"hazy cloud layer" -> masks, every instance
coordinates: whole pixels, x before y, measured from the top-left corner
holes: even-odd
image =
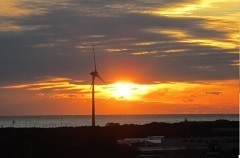
[[[27,83],[36,81],[38,77],[51,76],[56,76],[83,80],[83,83],[90,83],[90,73],[93,69],[92,54],[92,49],[91,45],[94,44],[96,49],[97,63],[102,77],[109,82],[125,79],[131,80],[137,82],[152,83],[155,81],[188,81],[238,79],[238,43],[236,34],[238,34],[237,27],[237,22],[229,18],[225,18],[227,13],[233,16],[235,12],[227,11],[218,15],[211,12],[207,15],[199,15],[200,10],[204,8],[204,3],[211,9],[212,3],[197,0],[187,1],[184,0],[180,1],[143,1],[139,0],[123,2],[122,1],[74,0],[47,1],[43,0],[39,1],[30,1],[26,0],[19,2],[12,0],[0,3],[4,3],[6,9],[0,7],[0,64],[1,87],[15,83]],[[193,8],[187,12],[181,12],[181,15],[172,15],[166,12],[171,6],[182,9],[188,5]],[[221,6],[225,2],[221,2],[215,4]]]

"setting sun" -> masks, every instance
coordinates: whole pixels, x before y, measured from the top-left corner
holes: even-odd
[[[119,83],[115,83],[114,86],[113,95],[118,99],[130,99],[132,96],[134,92],[132,91],[134,90],[133,85],[132,83],[127,83],[117,82]]]
[[[141,100],[141,98],[149,92],[151,88],[151,86],[147,85],[142,85],[130,82],[116,82],[116,83],[108,85],[106,90],[105,88],[104,91],[102,86],[101,90],[102,89],[104,92],[104,97],[108,96],[112,96],[110,97],[113,98],[117,100],[127,100],[136,101]]]

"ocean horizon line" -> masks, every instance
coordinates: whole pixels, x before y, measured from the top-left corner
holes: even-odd
[[[140,125],[147,124],[154,122],[158,122],[175,123],[186,121],[211,121],[222,120],[235,121],[239,121],[239,114],[147,114],[139,115],[96,115],[96,125],[104,126],[108,123],[119,123],[120,125],[127,124],[136,124]],[[3,127],[47,127],[45,128],[54,127],[68,127],[87,126],[91,126],[92,122],[92,115],[40,115],[28,116],[0,116],[0,126]]]
[[[240,117],[239,113],[227,113],[223,114],[219,113],[213,113],[209,114],[207,113],[203,113],[197,114],[199,113],[194,113],[190,114],[192,113],[175,114],[174,113],[172,114],[99,114],[95,115],[96,117],[99,116],[155,116],[160,115],[164,116],[173,115],[177,116],[178,115],[184,115],[188,116],[193,115],[239,115]],[[90,114],[61,114],[63,115],[59,114],[46,114],[40,115],[42,114],[39,114],[35,115],[0,115],[0,117],[41,117],[56,116],[56,117],[59,116],[64,116],[62,117],[69,116],[93,116]]]

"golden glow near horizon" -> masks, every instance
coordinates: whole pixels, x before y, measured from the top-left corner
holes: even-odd
[[[113,99],[121,101],[122,100],[130,101],[155,102],[173,104],[190,104],[209,105],[213,106],[230,104],[229,105],[238,105],[238,80],[228,80],[226,81],[209,81],[196,83],[178,82],[171,82],[167,83],[155,82],[155,84],[137,84],[129,82],[117,82],[112,84],[106,85],[95,85],[96,98],[106,100]],[[82,85],[81,81],[72,81],[71,79],[63,78],[51,78],[53,79],[39,81],[35,83],[7,86],[1,88],[8,89],[24,89],[28,91],[37,91],[36,94],[39,97],[60,98],[72,98],[72,97],[84,99],[90,99],[91,97],[90,85]]]

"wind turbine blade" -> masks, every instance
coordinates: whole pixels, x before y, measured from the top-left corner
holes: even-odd
[[[93,47],[94,60],[95,71],[97,71],[96,66],[96,61],[95,57],[94,44]]]
[[[98,75],[95,77],[97,77],[105,84],[107,83]]]
[[[92,88],[94,83],[94,79],[93,77],[91,85],[89,89],[89,92]]]
[[[89,89],[89,92],[92,88],[92,83]]]

